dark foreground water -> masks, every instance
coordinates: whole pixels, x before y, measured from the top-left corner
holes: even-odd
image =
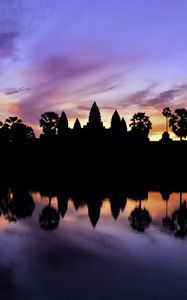
[[[28,207],[22,209],[14,198],[13,194],[10,189],[1,199],[0,234],[0,299],[125,299],[187,299],[187,241],[185,237],[187,233],[185,199],[187,199],[187,194],[172,193],[168,201],[164,201],[159,192],[149,192],[147,200],[137,201],[129,198],[119,205],[115,205],[111,199],[106,198],[94,206],[92,204],[78,203],[71,198],[59,201],[57,197],[52,197],[50,202],[49,198],[43,196],[38,192],[30,192],[35,205],[30,200]],[[42,211],[45,207],[49,207],[53,209],[52,214],[54,219],[52,223],[52,216]],[[60,219],[57,218],[59,209],[61,213]],[[46,230],[50,227],[57,227],[52,230]]]

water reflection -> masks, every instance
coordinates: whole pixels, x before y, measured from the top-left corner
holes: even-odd
[[[6,188],[1,188],[0,195],[0,214],[4,215],[4,218],[10,222],[15,222],[20,219],[24,219],[32,215],[35,205],[31,195],[30,194],[28,190],[27,190],[23,187],[20,189],[16,188],[10,189],[12,188],[8,188],[4,187]]]
[[[41,227],[46,230],[51,230],[57,228],[59,224],[60,216],[59,211],[55,208],[51,206],[51,198],[49,198],[49,204],[45,207],[43,209],[40,215],[39,216],[39,222]]]
[[[81,207],[84,211],[84,215],[87,215],[93,228],[97,227],[105,212],[106,208],[110,210],[110,217],[116,221],[120,218],[122,220],[127,220],[128,226],[135,232],[146,233],[153,224],[157,224],[161,230],[168,234],[173,234],[173,236],[183,238],[187,235],[187,209],[186,200],[184,200],[182,192],[173,194],[169,191],[160,191],[159,201],[158,198],[158,192],[153,192],[149,193],[145,190],[129,191],[120,192],[114,191],[107,194],[92,192],[73,192],[72,194],[66,191],[54,191],[40,190],[40,203],[41,201],[40,211],[36,212],[38,215],[38,222],[43,230],[53,230],[58,228],[60,224],[68,213],[69,208],[72,203],[77,213]],[[22,187],[9,187],[1,186],[0,191],[0,217],[9,222],[16,222],[21,219],[25,219],[32,216],[35,207],[34,194],[28,188]],[[56,198],[55,202],[51,200]]]
[[[167,207],[166,210],[166,216],[163,220],[163,225],[167,227],[173,232],[176,237],[180,237],[182,238],[186,236],[187,234],[187,209],[186,200],[183,201],[182,196],[182,192],[180,192],[179,203],[179,208],[176,209],[171,215],[171,217],[168,217],[167,212]]]

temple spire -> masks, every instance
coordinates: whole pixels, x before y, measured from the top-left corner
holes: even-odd
[[[67,131],[68,129],[68,120],[66,115],[64,111],[63,111],[59,119],[58,126],[58,134],[60,135]]]
[[[98,129],[103,128],[103,125],[101,121],[101,117],[99,109],[96,103],[97,102],[94,102],[90,110],[88,124],[87,122],[87,127],[89,128]]]

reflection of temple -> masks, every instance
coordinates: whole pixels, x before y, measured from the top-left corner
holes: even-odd
[[[62,194],[63,195],[59,194],[57,197],[58,207],[58,209],[62,218],[64,217],[67,211],[68,205],[68,197],[66,195]]]
[[[112,215],[115,220],[117,219],[120,213],[121,210],[123,212],[125,208],[127,200],[127,198],[125,195],[124,197],[117,193],[112,192],[114,193],[110,194],[110,203],[111,211]]]
[[[102,204],[102,198],[98,195],[92,195],[94,194],[90,195],[89,200],[87,203],[88,207],[88,215],[90,219],[91,225],[92,223],[93,228],[95,228],[98,221],[100,217],[100,211]]]
[[[150,213],[145,207],[142,207],[142,200],[148,199],[148,192],[145,190],[128,191],[120,192],[122,191],[111,190],[107,193],[102,191],[98,192],[93,192],[74,190],[70,194],[67,190],[61,193],[59,189],[57,192],[49,187],[44,190],[43,188],[40,196],[47,196],[49,200],[48,205],[44,206],[39,215],[39,222],[41,227],[48,230],[55,229],[59,226],[60,218],[64,218],[68,209],[68,201],[71,201],[77,211],[81,207],[87,206],[88,210],[88,217],[94,229],[98,223],[100,217],[102,205],[104,201],[109,201],[111,213],[111,215],[116,221],[120,214],[120,213],[124,211],[128,198],[139,202],[132,211],[129,217],[129,224],[136,232],[144,232],[149,226],[152,220]],[[0,187],[0,216],[10,222],[14,222],[31,216],[34,210],[35,205],[29,190],[23,187],[21,188],[16,187],[10,188],[4,187]],[[182,193],[180,193],[179,206],[173,213],[168,213],[168,203],[170,192],[166,190],[161,191],[162,198],[165,202],[165,216],[160,224],[170,233],[172,233],[177,237],[185,237],[187,234],[187,205],[186,201],[182,199]],[[57,206],[51,203],[51,199],[56,196],[57,202]]]

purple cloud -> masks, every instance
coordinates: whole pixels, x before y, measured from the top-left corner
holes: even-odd
[[[81,104],[80,98],[84,96],[93,95],[95,93],[103,92],[108,90],[110,91],[116,88],[117,84],[111,83],[111,75],[106,74],[106,70],[111,66],[111,61],[107,59],[102,61],[98,60],[79,62],[78,58],[74,60],[71,56],[51,57],[42,61],[36,66],[27,71],[26,75],[29,79],[31,84],[32,90],[31,94],[27,97],[22,99],[22,100],[18,105],[22,114],[22,118],[27,120],[36,121],[42,112],[52,110],[58,110],[64,103],[68,110],[72,105],[72,111],[77,108],[77,103]],[[100,72],[103,74],[94,78],[95,74],[99,74]],[[99,77],[103,78],[99,82]],[[93,84],[91,82],[93,76]],[[76,99],[75,103],[72,99]]]
[[[184,85],[179,85],[171,89],[164,91],[160,93],[155,97],[147,100],[145,104],[146,105],[157,107],[164,106],[172,105],[177,97],[182,96],[187,92],[187,85],[183,84]]]
[[[10,95],[19,93],[23,91],[29,91],[32,89],[24,87],[19,87],[21,88],[6,88],[1,91],[3,91],[5,95]]]
[[[115,107],[119,109],[122,108],[129,108],[132,106],[136,105],[141,108],[153,108],[158,109],[162,108],[167,105],[175,106],[175,105],[180,103],[187,92],[187,85],[183,84],[175,86],[172,88],[161,92],[155,95],[155,87],[157,87],[157,84],[153,84],[142,90],[136,92],[125,96],[122,99],[121,95],[120,98],[115,100]],[[107,108],[109,111],[110,107],[111,106],[105,106],[104,104],[103,108]],[[179,101],[179,98],[181,98],[181,101]]]
[[[21,33],[17,32],[11,31],[13,32],[0,32],[0,59],[14,58],[15,57],[16,47],[16,41],[20,34]]]

